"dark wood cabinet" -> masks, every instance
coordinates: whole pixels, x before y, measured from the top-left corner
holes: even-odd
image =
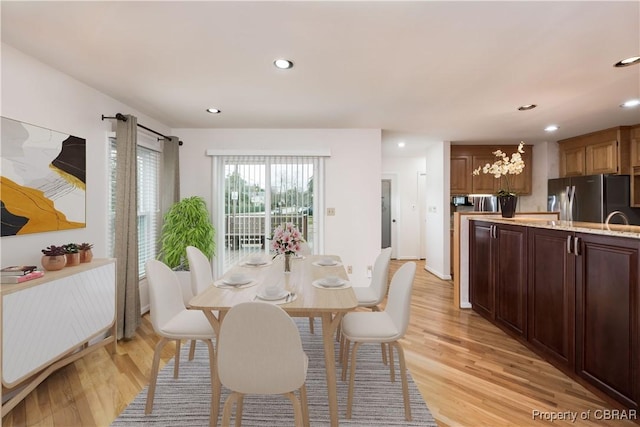
[[[466,195],[471,193],[472,172],[471,161],[471,156],[465,155],[451,155],[450,172],[450,195]]]
[[[527,255],[527,227],[491,223],[482,221],[472,221],[471,230],[471,243],[472,251],[470,261],[470,299],[474,310],[483,316],[495,322],[509,332],[518,335],[526,335]]]
[[[495,226],[494,238],[497,242],[494,249],[495,310],[495,320],[502,326],[516,335],[525,336],[527,320],[527,227],[500,224]]]
[[[528,340],[531,345],[548,359],[552,359],[560,367],[570,370],[574,369],[575,353],[574,329],[575,325],[575,257],[573,253],[573,232],[536,228],[530,228],[528,237],[529,259],[528,292]]]
[[[494,247],[493,235],[494,225],[491,223],[479,221],[471,221],[470,236],[470,246],[472,249],[470,255],[470,300],[474,310],[484,317],[492,320],[494,316],[495,301],[494,292],[494,278],[493,256],[492,252]]]
[[[576,372],[583,378],[630,408],[638,409],[640,401],[640,290],[638,284],[640,268],[640,241],[633,239],[576,233],[577,253],[576,286]]]
[[[640,239],[507,224],[488,221],[470,220],[470,299],[474,310],[516,338],[570,376],[584,380],[630,409],[640,410]]]

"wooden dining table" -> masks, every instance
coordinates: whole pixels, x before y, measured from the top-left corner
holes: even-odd
[[[322,335],[324,350],[329,409],[331,426],[338,426],[338,411],[335,354],[334,347],[336,330],[344,314],[357,307],[357,300],[352,287],[331,289],[314,286],[314,282],[325,277],[336,276],[344,280],[349,278],[339,256],[312,255],[291,259],[291,272],[284,273],[284,259],[282,255],[270,260],[264,265],[248,265],[249,258],[242,260],[231,268],[218,280],[203,292],[194,297],[189,302],[189,309],[202,310],[217,334],[226,312],[234,306],[243,302],[256,300],[267,287],[276,286],[281,287],[295,296],[288,302],[280,301],[277,304],[293,317],[319,317],[322,322]],[[212,380],[211,426],[217,425],[220,405],[221,386],[215,369],[215,376]],[[223,283],[238,274],[250,277],[252,282],[244,286],[228,286]],[[329,258],[335,260],[337,265],[327,266],[319,265],[319,262]]]

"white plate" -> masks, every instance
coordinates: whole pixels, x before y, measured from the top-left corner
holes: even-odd
[[[289,292],[283,289],[282,289],[279,294],[275,295],[266,295],[263,290],[259,291],[257,294],[258,298],[263,299],[261,300],[272,301],[279,300],[285,298],[289,293]]]
[[[222,282],[223,284],[231,286],[237,286],[244,285],[252,281],[250,277],[244,277],[242,278],[235,279],[229,278],[223,279]]]
[[[319,279],[318,283],[322,286],[328,288],[339,287],[345,284],[345,280],[338,278],[336,279],[338,280],[331,280],[328,278],[322,278],[324,279]]]
[[[339,266],[342,264],[339,262],[334,260],[333,259],[331,264],[327,263],[323,263],[327,261],[325,260],[319,260],[312,263],[313,265],[321,267],[332,267]]]
[[[259,262],[255,262],[250,260],[243,262],[243,265],[251,267],[263,267],[272,264],[272,261],[268,260],[264,260]]]
[[[318,288],[330,290],[339,289],[343,289],[351,287],[351,283],[349,281],[343,280],[341,284],[338,286],[331,286],[323,285],[322,283],[322,279],[319,279],[312,282],[313,286]]]

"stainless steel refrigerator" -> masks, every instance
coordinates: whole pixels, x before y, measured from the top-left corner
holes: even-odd
[[[548,211],[560,211],[560,220],[603,223],[608,215],[614,211],[622,211],[627,217],[630,224],[640,225],[640,209],[629,207],[630,187],[630,180],[628,175],[592,175],[575,177],[552,179],[548,180]],[[616,216],[611,219],[610,223],[623,224],[621,216]]]

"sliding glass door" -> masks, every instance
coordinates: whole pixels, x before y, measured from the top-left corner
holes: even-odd
[[[223,271],[243,257],[251,253],[269,252],[269,240],[275,227],[283,223],[290,222],[294,223],[302,233],[312,252],[317,246],[317,224],[314,220],[314,211],[319,192],[319,170],[321,162],[318,157],[274,156],[221,156],[219,164],[220,184],[217,188],[223,187],[223,191],[216,199],[223,202],[218,211],[218,223],[219,243],[222,239],[224,251],[218,250],[218,256],[223,258]]]

